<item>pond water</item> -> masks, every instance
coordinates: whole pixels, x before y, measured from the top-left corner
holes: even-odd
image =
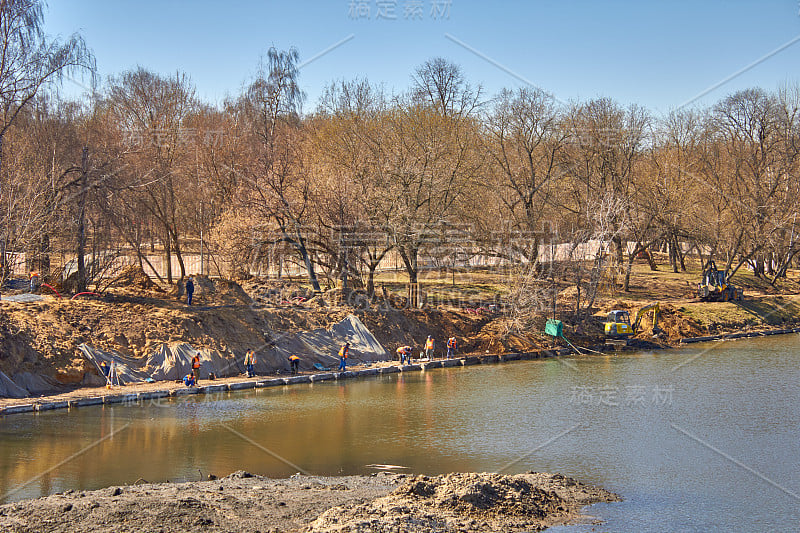
[[[151,482],[195,480],[210,473],[222,476],[239,469],[277,478],[300,472],[324,475],[374,473],[373,463],[406,466],[408,472],[436,474],[453,471],[559,472],[622,494],[624,502],[591,506],[586,512],[605,521],[603,526],[576,525],[552,531],[729,531],[799,530],[800,520],[800,336],[785,336],[698,345],[686,349],[607,356],[542,360],[391,375],[339,383],[333,382],[121,405],[0,418],[0,502],[12,501],[72,489],[92,489],[144,480]]]

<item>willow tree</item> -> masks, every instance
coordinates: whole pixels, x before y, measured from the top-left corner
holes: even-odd
[[[0,0],[0,218],[4,229],[0,244],[0,258],[4,264],[6,248],[16,239],[12,229],[25,222],[13,220],[18,211],[14,206],[28,204],[16,194],[26,188],[18,183],[20,177],[13,175],[5,161],[7,155],[4,140],[9,130],[16,122],[20,115],[43,90],[63,80],[66,75],[85,72],[93,76],[95,68],[94,58],[80,35],[74,34],[65,41],[46,38],[43,31],[44,17],[43,12],[44,2],[37,0]]]
[[[250,83],[238,104],[243,123],[246,148],[239,166],[242,177],[240,200],[246,208],[263,221],[263,228],[271,231],[252,233],[257,246],[285,243],[299,255],[314,290],[321,291],[314,264],[308,231],[311,227],[309,220],[315,207],[312,196],[312,177],[309,169],[304,167],[303,148],[305,134],[300,116],[301,105],[304,97],[298,83],[298,52],[294,49],[282,52],[272,47],[268,52],[266,61],[262,61],[255,79]]]

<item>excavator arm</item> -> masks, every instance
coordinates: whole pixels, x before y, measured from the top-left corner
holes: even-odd
[[[655,302],[647,305],[643,307],[637,312],[636,316],[635,321],[632,328],[635,335],[638,333],[642,317],[646,315],[648,311],[653,310],[653,332],[659,331],[658,324],[658,319],[660,311],[660,307],[659,302]]]

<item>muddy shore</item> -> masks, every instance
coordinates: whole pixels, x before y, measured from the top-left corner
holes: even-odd
[[[348,372],[301,372],[297,375],[276,374],[254,378],[236,376],[209,381],[204,379],[199,387],[188,389],[180,383],[164,381],[149,383],[134,383],[108,389],[104,387],[78,387],[66,392],[44,394],[38,397],[20,398],[0,398],[0,416],[36,412],[55,409],[72,409],[82,407],[148,401],[177,397],[189,394],[221,394],[230,392],[329,380],[342,380],[366,377],[390,373],[429,370],[446,366],[465,366],[537,359],[570,355],[575,355],[575,349],[562,347],[550,350],[539,350],[534,352],[475,355],[458,357],[448,360],[422,361],[416,364],[402,366],[392,360],[353,366]],[[727,333],[719,335],[680,339],[680,345],[698,342],[719,341],[794,333],[800,333],[800,328],[776,328],[756,331]],[[638,340],[628,349],[647,349],[666,348],[670,346]],[[581,355],[590,355],[597,350],[609,349],[599,345],[583,351]]]
[[[297,475],[287,479],[269,479],[240,471],[218,480],[181,483],[141,484],[107,488],[94,491],[69,491],[37,499],[21,501],[0,506],[0,530],[15,533],[46,531],[59,532],[215,532],[403,532],[458,531],[468,533],[499,531],[536,531],[582,519],[580,508],[593,503],[619,501],[618,495],[563,476],[529,472],[513,476],[471,473],[424,476],[384,473],[368,476],[324,477]]]
[[[467,366],[568,355],[574,353],[570,347],[526,353],[458,357],[447,360],[420,361],[410,365],[401,365],[394,361],[381,361],[366,365],[355,365],[345,372],[316,371],[312,372],[301,372],[296,375],[276,374],[254,378],[239,376],[209,380],[202,380],[198,387],[188,388],[179,382],[161,381],[150,383],[133,383],[109,389],[105,387],[80,387],[70,391],[30,398],[0,398],[0,416],[56,409],[68,409],[117,403],[129,403],[194,394],[214,394],[259,388],[272,387],[331,380],[342,380],[369,377],[381,374],[404,372],[414,372],[452,366]]]

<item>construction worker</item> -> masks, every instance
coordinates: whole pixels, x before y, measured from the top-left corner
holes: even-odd
[[[299,369],[299,364],[300,358],[297,356],[293,354],[288,358],[290,362],[291,369],[291,373],[293,374],[297,374]]]
[[[446,358],[448,359],[452,358],[453,355],[455,355],[457,348],[457,341],[455,337],[450,337],[447,342],[447,353]]]
[[[31,269],[29,278],[30,282],[30,293],[34,293],[37,288],[39,283],[39,275],[37,271]]]
[[[341,371],[346,371],[346,362],[349,355],[349,342],[341,346],[339,352],[340,364],[338,370]]]
[[[248,350],[245,355],[244,361],[245,367],[246,365],[247,373],[248,377],[255,377],[254,368],[254,364],[256,364],[256,358],[255,354],[253,350]]]
[[[405,346],[397,348],[397,353],[401,364],[403,364],[406,360],[408,365],[411,363],[411,359],[412,349],[410,346]]]
[[[430,334],[427,338],[425,345],[425,356],[429,359],[433,357],[435,348],[435,341]]]
[[[194,383],[199,385],[199,371],[201,366],[200,359],[200,352],[196,352],[198,353],[193,357],[191,365],[194,378]]]
[[[183,379],[183,381],[186,387],[192,387],[196,385],[195,379],[193,374],[187,374]]]
[[[185,286],[187,298],[187,305],[191,306],[194,290],[194,283],[193,276],[190,276],[186,282]]]

